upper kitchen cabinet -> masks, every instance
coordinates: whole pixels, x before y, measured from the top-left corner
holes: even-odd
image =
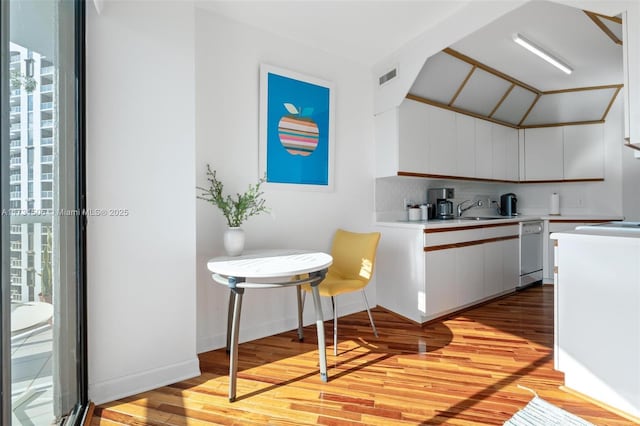
[[[562,180],[564,176],[563,167],[564,156],[563,149],[563,131],[561,127],[551,127],[547,128],[525,129],[524,135],[525,181],[539,181]]]
[[[625,94],[624,101],[624,108],[625,114],[624,118],[625,140],[625,145],[640,151],[640,5],[633,3],[623,14],[622,25],[623,47],[623,65]]]
[[[377,176],[411,175],[427,177],[443,177],[517,182],[518,178],[518,139],[517,130],[417,101],[406,99],[399,108],[377,115],[375,119],[376,126]]]
[[[588,180],[600,180],[604,178],[604,129],[602,124],[592,124],[539,128],[524,129],[524,181],[565,181]]]

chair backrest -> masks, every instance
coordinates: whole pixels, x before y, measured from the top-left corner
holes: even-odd
[[[338,229],[335,234],[333,241],[331,253],[333,259],[333,263],[329,270],[335,273],[346,279],[356,279],[368,283],[373,274],[377,248],[380,237],[380,232],[366,233],[356,233]]]

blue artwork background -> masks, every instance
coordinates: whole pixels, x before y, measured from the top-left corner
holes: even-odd
[[[329,120],[330,92],[329,88],[282,76],[268,72],[267,115],[267,133],[266,162],[267,182],[318,185],[329,185]],[[314,152],[308,156],[292,155],[281,144],[278,133],[278,124],[282,116],[289,114],[283,105],[288,102],[299,108],[313,108],[313,112],[310,116],[317,125],[319,132],[318,144]]]

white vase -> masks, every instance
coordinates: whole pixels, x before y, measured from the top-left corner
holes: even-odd
[[[229,227],[224,234],[224,246],[228,256],[237,256],[241,254],[244,248],[245,240],[245,235],[244,230],[239,227]]]

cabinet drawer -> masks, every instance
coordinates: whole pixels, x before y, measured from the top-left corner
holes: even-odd
[[[425,252],[429,248],[445,248],[447,245],[452,247],[467,245],[464,243],[473,244],[481,244],[495,238],[499,238],[515,236],[519,235],[519,223],[500,223],[502,224],[482,225],[473,225],[456,228],[425,228],[424,241]]]

